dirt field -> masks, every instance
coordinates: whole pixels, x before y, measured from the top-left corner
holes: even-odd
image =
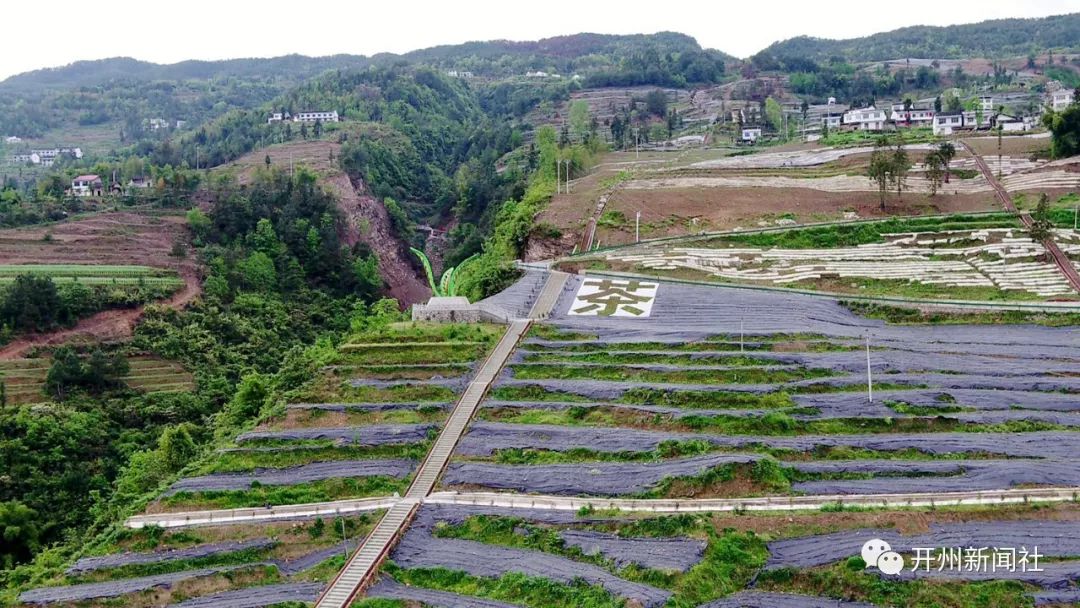
[[[634,235],[633,217],[636,211],[642,211],[642,239],[685,234],[690,230],[728,230],[736,228],[757,228],[759,222],[773,223],[782,216],[803,223],[844,219],[846,212],[855,212],[859,218],[998,210],[998,204],[991,193],[968,195],[940,195],[933,197],[921,194],[905,193],[902,203],[897,202],[895,193],[889,194],[886,210],[881,210],[878,194],[870,192],[832,193],[806,189],[786,188],[697,188],[693,189],[619,190],[609,199],[607,210],[620,212],[629,220],[625,226],[615,228],[601,226],[596,234],[605,246],[632,242]],[[693,218],[697,218],[697,224],[691,224]]]
[[[10,264],[33,263],[53,264],[68,263],[137,264],[175,270],[183,279],[186,285],[162,303],[179,309],[194,301],[201,291],[198,269],[192,254],[183,215],[157,215],[122,211],[105,213],[49,225],[0,230],[0,260]],[[23,336],[0,348],[0,359],[19,358],[36,347],[60,344],[71,341],[113,341],[128,337],[142,312],[141,308],[103,311],[82,320],[73,328],[47,334]],[[173,243],[180,240],[190,253],[184,258],[171,257]]]
[[[313,170],[322,175],[330,175],[341,173],[337,161],[340,156],[341,144],[329,141],[319,140],[317,141],[302,141],[274,145],[259,149],[243,156],[219,169],[234,172],[241,184],[250,182],[256,168],[264,167],[267,155],[271,160],[271,165],[282,168],[287,168],[291,165],[298,167],[304,166]]]
[[[1026,156],[1049,149],[1051,140],[1047,137],[1015,136],[1002,136],[1002,142],[1001,153],[1005,155],[1018,156]],[[975,137],[962,139],[978,153],[985,156],[989,160],[991,156],[998,154],[998,139],[995,135],[987,137]]]

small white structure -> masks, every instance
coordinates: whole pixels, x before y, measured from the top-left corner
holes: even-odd
[[[741,140],[752,144],[762,137],[762,129],[759,127],[743,127],[741,131]]]
[[[445,73],[449,76],[455,78],[460,78],[464,79],[473,78],[474,74],[470,71],[449,70]]]
[[[152,118],[147,120],[147,126],[150,130],[155,131],[169,128],[169,123],[165,119],[159,118]]]
[[[72,181],[71,188],[72,193],[76,196],[89,196],[93,195],[100,196],[102,193],[103,183],[100,177],[94,174],[82,175],[77,177]]]
[[[471,304],[467,298],[458,296],[456,297],[433,297],[425,304],[415,303],[412,308],[412,321],[419,321],[449,323],[459,322],[470,323],[481,322],[482,312],[479,306],[475,304]]]
[[[1075,94],[1075,89],[1060,89],[1050,94],[1049,99],[1049,104],[1052,110],[1056,112],[1062,111],[1066,108],[1073,102]]]
[[[9,136],[5,138],[5,143],[11,144],[15,143],[18,143],[22,141],[18,136]]]
[[[884,109],[879,110],[872,106],[850,110],[843,115],[843,124],[853,126],[859,130],[868,131],[877,131],[884,130],[886,119],[886,113]]]
[[[935,136],[950,135],[956,130],[964,127],[963,114],[959,112],[944,112],[934,116],[932,131]]]
[[[319,121],[324,123],[327,122],[339,122],[339,117],[337,111],[317,111],[315,112],[300,112],[293,118],[294,122],[315,122]]]
[[[267,122],[269,124],[276,122],[288,122],[292,120],[291,114],[287,112],[275,112],[268,117]]]
[[[993,96],[984,95],[979,97],[979,103],[980,107],[984,114],[991,114],[994,110],[994,100]]]
[[[180,130],[186,127],[188,121],[184,120],[176,120],[175,123],[175,129]]]
[[[994,119],[994,124],[1004,132],[1022,132],[1028,130],[1028,123],[1017,117],[1005,114],[998,114]]]

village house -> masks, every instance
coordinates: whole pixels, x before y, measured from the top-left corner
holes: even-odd
[[[741,141],[753,144],[757,142],[757,140],[761,138],[762,134],[762,127],[757,127],[747,126],[742,128],[741,133]]]
[[[890,117],[897,126],[920,127],[928,127],[932,125],[934,118],[934,111],[931,105],[924,102],[917,102],[905,109],[905,103],[898,103],[892,104]]]
[[[1049,102],[1048,104],[1054,112],[1059,112],[1065,109],[1073,102],[1075,94],[1075,89],[1060,89],[1049,94],[1048,98]]]
[[[934,117],[932,131],[935,136],[950,135],[956,130],[961,129],[964,125],[963,121],[965,116],[960,112],[943,112],[938,114]]]
[[[877,109],[872,105],[864,108],[850,110],[843,115],[842,121],[842,125],[865,131],[880,131],[885,129],[886,113],[884,109]]]
[[[101,196],[103,187],[102,179],[98,175],[92,174],[78,176],[71,182],[71,191],[74,196]]]
[[[298,112],[293,119],[294,122],[339,122],[339,114],[335,111],[316,111],[314,112]]]

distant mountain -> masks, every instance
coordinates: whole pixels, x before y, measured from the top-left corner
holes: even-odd
[[[702,55],[721,62],[736,59],[719,51],[702,49],[693,37],[673,32],[661,32],[656,34],[608,35],[586,33],[548,38],[536,41],[482,41],[431,47],[402,54],[382,53],[371,57],[345,54],[321,57],[310,57],[296,54],[270,58],[251,58],[209,61],[192,60],[171,64],[158,64],[126,57],[77,62],[64,66],[37,70],[12,76],[0,82],[0,92],[39,91],[46,88],[74,88],[98,86],[114,80],[143,81],[239,78],[246,79],[282,78],[296,82],[316,76],[328,70],[364,67],[373,64],[385,65],[404,61],[473,72],[477,76],[499,77],[522,74],[526,71],[546,71],[555,73],[594,72],[613,69],[637,57],[644,61],[680,55],[686,64]]]
[[[997,57],[1021,55],[1031,52],[1044,52],[1048,49],[1080,49],[1080,13],[1034,19],[1005,19],[942,27],[926,26],[913,26],[860,38],[844,40],[833,40],[802,36],[774,43],[758,54],[776,57],[798,57],[819,61],[838,56],[852,62],[907,58],[931,58]]]
[[[61,67],[41,69],[12,76],[0,82],[0,91],[23,91],[47,88],[73,88],[99,85],[115,80],[142,81],[169,80],[173,81],[219,79],[231,77],[259,79],[281,77],[294,81],[304,80],[330,69],[363,67],[371,61],[367,57],[351,55],[338,55],[323,57],[309,57],[296,54],[272,58],[252,58],[211,61],[190,60],[173,64],[158,64],[126,57],[121,57],[89,61],[80,61]]]

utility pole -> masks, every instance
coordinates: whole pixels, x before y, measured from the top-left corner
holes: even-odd
[[[558,159],[556,159],[556,170],[557,168],[556,185],[557,189],[556,194],[560,193],[560,170],[561,161]]]
[[[571,159],[565,159],[566,166],[565,175],[566,182],[565,193],[570,194],[570,171]]]
[[[199,168],[199,149],[197,145],[195,147],[195,170],[197,171]]]
[[[635,159],[638,160],[640,152],[640,127],[635,129]]]
[[[347,545],[347,538],[345,528],[345,521],[343,517],[339,518],[341,522],[341,526],[343,541],[343,551],[347,561],[349,557],[349,549]]]
[[[866,335],[866,351],[867,373],[868,402],[873,402],[872,382],[870,352],[870,337],[869,332]]]
[[[1080,207],[1074,207],[1074,230],[1075,232],[1078,228],[1078,215],[1080,215]]]
[[[635,221],[635,241],[636,243],[640,241],[640,222],[641,212],[637,210]]]

